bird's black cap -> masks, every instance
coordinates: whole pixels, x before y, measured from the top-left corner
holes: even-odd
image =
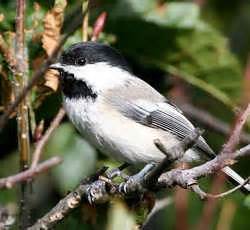
[[[94,64],[100,62],[105,62],[113,66],[116,66],[130,72],[130,69],[126,61],[120,53],[116,50],[108,45],[95,42],[81,42],[73,45],[63,52],[60,59],[60,63],[64,65],[77,65]]]

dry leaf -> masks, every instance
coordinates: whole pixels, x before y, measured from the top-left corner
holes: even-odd
[[[57,90],[59,86],[59,74],[57,70],[50,69],[46,72],[45,77],[46,80],[44,85],[47,87],[48,87],[54,91],[58,91]]]
[[[66,0],[56,0],[55,3],[54,7],[49,11],[47,13],[44,20],[44,32],[42,36],[42,45],[46,52],[49,57],[53,52],[57,46],[59,42],[61,33],[61,29],[63,24],[64,15],[64,11],[67,4]],[[58,89],[59,82],[58,79],[58,72],[56,71],[50,70],[46,72],[45,77],[45,85],[55,91]]]
[[[60,34],[63,23],[64,15],[64,10],[66,6],[66,1],[64,0],[56,0],[54,6],[50,11],[49,10],[45,16],[44,23],[44,32],[42,38],[42,45],[46,52],[49,57],[53,52],[57,45],[60,39]]]

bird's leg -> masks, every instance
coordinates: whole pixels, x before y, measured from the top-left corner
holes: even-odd
[[[106,170],[106,174],[105,172],[107,178],[111,180],[112,179],[113,179],[118,176],[125,180],[126,180],[130,177],[123,172],[121,171],[123,170],[129,166],[129,164],[128,163],[124,163],[117,168],[111,169],[107,171]]]
[[[129,177],[126,181],[126,182],[121,183],[119,187],[119,191],[122,193],[131,193],[139,190],[143,190],[143,188],[142,183],[145,178],[146,175],[154,168],[156,164],[154,163],[149,163],[138,173],[134,175]]]

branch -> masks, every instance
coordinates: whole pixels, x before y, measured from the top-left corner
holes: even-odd
[[[65,112],[63,108],[60,108],[59,112],[57,114],[51,123],[49,127],[44,134],[40,140],[39,140],[37,144],[34,152],[33,155],[31,167],[33,169],[35,169],[41,157],[42,152],[44,148],[50,137],[54,131],[59,125],[65,115]]]
[[[18,183],[29,180],[37,175],[47,171],[51,168],[61,163],[62,161],[63,160],[59,157],[53,157],[41,163],[36,166],[36,168],[32,169],[33,168],[28,169],[17,174],[0,179],[0,189],[5,189],[3,188],[9,189],[11,188]]]
[[[64,218],[72,211],[79,206],[82,200],[86,199],[91,183],[95,182],[107,169],[106,167],[105,167],[100,170],[90,177],[86,179],[81,183],[78,185],[76,189],[70,193],[64,198],[52,209],[43,217],[37,221],[34,225],[28,228],[28,230],[30,230],[51,229],[52,228]]]
[[[250,154],[250,145],[248,145],[235,152],[230,154],[230,158],[229,159],[228,154],[219,154],[218,156],[211,160],[201,165],[194,167],[190,169],[180,170],[182,169],[174,169],[166,173],[162,174],[158,181],[160,187],[171,187],[177,185],[178,185],[184,188],[190,188],[193,184],[197,184],[197,179],[206,176],[213,174],[217,172],[221,169],[236,162],[231,160],[236,159]]]
[[[245,185],[249,183],[250,179],[250,178],[248,178],[241,184],[240,184],[237,186],[225,192],[217,194],[212,194],[205,192],[196,184],[192,185],[191,188],[193,191],[199,195],[201,199],[209,198],[216,199],[224,197],[240,189]]]

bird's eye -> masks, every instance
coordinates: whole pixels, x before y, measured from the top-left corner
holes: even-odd
[[[82,66],[86,64],[86,59],[84,58],[80,58],[76,60],[76,64],[80,66]]]

